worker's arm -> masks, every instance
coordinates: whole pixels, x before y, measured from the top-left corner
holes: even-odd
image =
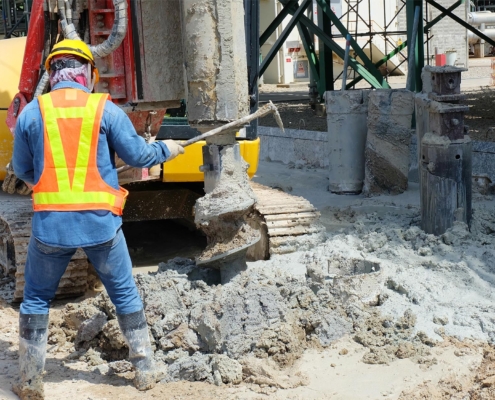
[[[119,108],[111,102],[107,102],[105,108],[104,117],[102,121],[101,131],[107,134],[109,144],[116,152],[119,157],[127,164],[134,167],[142,168],[151,167],[164,162],[172,155],[166,144],[160,141],[147,144],[143,137],[138,135],[127,115]]]
[[[23,111],[20,115],[16,124],[14,146],[12,161],[12,166],[17,177],[19,179],[31,185],[35,184],[34,169],[34,157],[32,149],[29,143],[29,136],[33,130],[42,130],[41,119],[41,115],[35,115],[35,110],[30,103]]]

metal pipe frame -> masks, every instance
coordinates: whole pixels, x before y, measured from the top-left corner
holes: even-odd
[[[259,70],[259,77],[261,77],[280,49],[294,28],[298,23],[301,17],[303,17],[306,10],[312,4],[312,0],[303,0],[303,2],[294,13],[292,6],[298,5],[298,0],[294,1],[290,1],[290,4],[285,4],[285,8],[287,8],[289,13],[293,15],[289,23],[285,28],[273,46],[269,51],[262,63]],[[250,82],[251,86],[254,82]]]
[[[409,38],[412,32],[415,6],[420,6],[421,15],[423,15],[423,0],[400,0],[401,4],[395,14],[387,22],[386,0],[383,0],[384,12],[384,26],[382,32],[374,32],[372,28],[371,11],[372,0],[368,0],[368,22],[359,13],[359,5],[366,0],[343,0],[347,7],[339,19],[330,9],[330,0],[316,0],[319,11],[318,16],[318,26],[304,14],[310,5],[307,0],[303,0],[301,4],[299,0],[277,0],[283,5],[283,9],[260,37],[260,45],[265,44],[268,39],[287,16],[292,15],[291,20],[263,61],[260,67],[259,76],[263,74],[278,52],[292,30],[297,26],[310,66],[311,80],[316,82],[316,86],[321,100],[325,91],[334,90],[335,81],[341,77],[333,78],[333,52],[342,60],[345,56],[345,51],[334,39],[347,37],[351,33],[351,46],[355,54],[349,58],[349,65],[358,76],[346,85],[346,90],[351,88],[364,79],[374,88],[390,88],[386,78],[409,59],[402,51],[406,48],[411,41],[407,40],[398,46],[389,39],[389,35],[401,35],[407,33]],[[413,89],[419,92],[422,88],[421,72],[425,63],[424,44],[431,40],[430,29],[445,17],[450,17],[495,47],[495,42],[481,32],[464,22],[452,13],[456,8],[465,3],[465,0],[459,0],[446,9],[433,0],[426,0],[426,9],[430,5],[440,10],[441,14],[431,21],[421,17],[419,23],[417,39],[415,43],[414,59],[414,82]],[[383,36],[385,43],[385,56],[376,63],[372,63],[373,45],[373,38],[378,35]],[[389,31],[390,27],[405,7],[408,12],[408,31]],[[391,71],[386,68],[385,78],[378,68],[385,64],[388,68],[388,60],[400,53],[405,59]],[[352,13],[356,16],[354,32],[349,32],[349,25]],[[361,47],[357,42],[357,37],[368,37],[366,44]],[[358,25],[362,22],[368,27],[368,32],[358,32]],[[319,39],[319,57],[315,50],[314,35]],[[333,25],[337,28],[340,34],[332,34]],[[369,45],[369,58],[363,50]],[[430,62],[430,49],[427,49],[427,62]],[[347,28],[341,21],[347,16]],[[389,44],[394,49],[388,53]]]
[[[409,41],[405,40],[401,45],[397,47],[383,58],[374,64],[377,68],[386,63],[390,59],[399,53],[407,47]],[[429,36],[430,29],[448,15],[444,12],[432,20],[427,22],[424,26],[424,33]],[[465,3],[465,0],[458,0],[457,2],[450,6],[447,10],[451,12],[461,5]],[[358,77],[347,85],[347,89],[351,88],[361,81],[362,81],[363,77]],[[390,74],[394,72],[400,65],[407,61],[407,57],[403,55],[404,59],[393,71],[390,71]],[[402,11],[406,4],[405,0],[402,0],[403,5],[398,12]],[[433,37],[429,37],[424,43],[426,43]],[[392,34],[389,31],[388,34]],[[398,16],[396,15],[394,19]],[[421,71],[421,69],[418,70]]]
[[[482,39],[489,43],[490,45],[495,46],[495,40],[492,39],[479,30],[475,28],[465,21],[460,18],[444,7],[433,0],[426,0],[427,2],[452,19],[457,22],[465,28],[472,32]],[[464,1],[461,2],[464,3]]]
[[[285,40],[280,38],[287,37],[290,32],[289,28],[293,29],[297,23],[305,49],[311,44],[305,31],[312,35],[316,35],[331,51],[336,53],[342,59],[346,52],[334,41],[332,37],[315,24],[309,18],[304,15],[304,10],[301,10],[301,6],[296,10],[293,8],[300,3],[289,0],[278,0],[286,7],[288,7],[289,12],[293,17],[282,34],[267,55],[260,69],[260,76],[266,69]],[[371,72],[355,59],[351,57],[349,61],[349,66],[370,83],[373,87],[378,88],[388,87],[388,85],[382,78],[371,62],[367,66],[374,72]],[[317,57],[310,52],[309,64],[312,70],[318,77],[318,64],[316,64]],[[319,83],[318,88],[321,98],[325,90],[323,86]],[[318,4],[325,8],[328,4],[323,1]],[[369,60],[363,51],[364,58]],[[301,4],[308,6],[305,1]],[[324,71],[326,72],[328,81],[328,72]]]

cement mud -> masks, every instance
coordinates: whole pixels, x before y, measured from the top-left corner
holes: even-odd
[[[137,285],[143,299],[155,357],[164,382],[183,380],[211,382],[218,385],[236,385],[242,372],[242,381],[275,387],[296,387],[307,382],[306,376],[293,374],[287,378],[286,367],[295,366],[305,349],[311,354],[323,348],[332,349],[341,337],[352,337],[352,345],[339,346],[338,352],[366,363],[396,366],[412,360],[419,369],[430,371],[442,368],[440,350],[458,341],[454,363],[461,365],[482,342],[490,349],[495,345],[495,216],[494,197],[475,195],[473,220],[470,232],[463,223],[457,223],[442,236],[428,235],[419,228],[420,219],[416,193],[411,190],[400,196],[345,199],[348,206],[320,208],[330,232],[325,242],[291,254],[273,256],[271,260],[249,263],[248,270],[228,285],[220,285],[219,271],[196,267],[194,260],[176,259],[161,265],[158,273],[136,276]],[[106,294],[77,305],[67,305],[60,318],[51,321],[49,344],[66,348],[74,346],[72,358],[90,363],[104,363],[91,368],[99,374],[110,366],[108,374],[114,373],[114,365],[128,366],[120,374],[128,374],[129,364],[124,362],[128,351],[121,341],[110,338],[117,329],[114,310]],[[84,321],[102,312],[108,320],[100,332],[88,342],[73,344]],[[486,356],[486,371],[480,374],[479,382],[468,380],[461,389],[488,393],[483,399],[490,399],[490,358]],[[315,185],[311,195],[321,197],[313,202],[327,205],[343,199],[328,193],[323,185]],[[300,195],[298,186],[317,178],[318,172],[310,172],[307,178],[293,181],[294,193]],[[466,346],[470,343],[479,343],[470,351]],[[418,390],[403,394],[413,396]],[[446,379],[445,388],[453,381]],[[422,391],[427,394],[431,384]]]
[[[199,381],[221,384],[239,382],[241,374],[244,382],[270,382],[275,387],[288,387],[304,383],[304,377],[295,377],[287,382],[276,382],[279,370],[293,365],[306,348],[325,348],[347,334],[368,350],[361,361],[372,364],[389,364],[404,357],[425,366],[437,363],[431,350],[449,334],[460,338],[475,337],[490,340],[489,331],[480,329],[480,321],[458,321],[462,315],[472,314],[474,308],[480,307],[478,316],[487,327],[491,318],[480,313],[494,300],[482,290],[489,288],[465,268],[454,264],[455,252],[452,247],[473,239],[461,226],[440,238],[425,234],[413,225],[416,218],[406,214],[401,218],[385,218],[373,213],[363,215],[345,211],[338,214],[341,219],[348,217],[355,222],[350,232],[336,234],[325,243],[309,251],[274,257],[270,261],[253,263],[235,282],[225,286],[219,285],[218,271],[198,268],[192,260],[176,259],[161,265],[158,273],[136,276],[137,285],[143,300],[157,363],[164,372],[162,380],[168,382],[180,380]],[[122,342],[115,346],[105,333],[114,319],[107,296],[102,295],[79,304],[76,310],[68,306],[61,326],[77,326],[77,316],[84,315],[92,319],[94,315],[105,314],[109,321],[92,341],[77,344],[80,353],[92,348],[107,362],[122,354]],[[465,290],[459,297],[454,309],[446,310],[447,305],[438,301],[437,296],[446,296],[455,284]],[[450,269],[455,274],[450,279],[443,269],[444,261],[433,261],[432,254],[453,252]],[[473,288],[464,286],[467,280],[474,289],[472,295],[487,296],[484,304],[473,304],[467,295]],[[418,279],[414,273],[433,273],[432,277]],[[273,366],[271,372],[263,369],[260,362]],[[415,259],[424,259],[423,263],[415,264]],[[441,279],[443,286],[437,287],[437,279]],[[84,329],[82,322],[77,330]]]
[[[483,360],[475,375],[468,376],[459,376],[455,374],[451,374],[444,378],[434,385],[426,381],[414,389],[403,391],[398,400],[414,400],[427,399],[436,400],[459,399],[482,400],[490,400],[495,398],[495,348],[485,345],[483,349]],[[456,355],[461,359],[467,354],[476,353],[476,347],[468,343],[452,343],[460,348],[456,351]]]
[[[246,223],[246,216],[251,212],[255,202],[255,196],[249,183],[247,172],[248,165],[241,157],[239,151],[239,145],[227,146],[220,150],[221,161],[222,165],[218,179],[205,179],[205,189],[208,194],[197,200],[195,208],[195,224],[208,236],[208,246],[204,253],[200,256],[199,260],[205,260],[233,249],[239,248],[254,241],[258,234]]]

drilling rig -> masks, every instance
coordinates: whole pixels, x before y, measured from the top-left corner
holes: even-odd
[[[94,92],[110,94],[112,101],[125,111],[138,133],[148,140],[188,140],[204,132],[246,116],[258,108],[257,85],[249,88],[250,76],[258,74],[259,53],[257,23],[246,16],[252,0],[33,0],[27,38],[0,40],[0,54],[12,54],[11,65],[0,64],[0,70],[14,67],[18,93],[13,93],[12,85],[0,89],[6,96],[0,97],[1,118],[7,121],[0,128],[0,169],[7,165],[11,155],[11,139],[17,118],[27,103],[50,90],[48,74],[42,65],[55,44],[63,38],[82,40],[89,44],[100,73],[100,80]],[[317,222],[320,214],[307,200],[256,184],[250,184],[246,176],[253,177],[258,167],[260,144],[255,123],[239,130],[188,146],[185,154],[161,166],[148,169],[128,168],[117,157],[116,164],[119,175],[119,183],[130,191],[123,221],[178,219],[193,221],[196,204],[196,223],[209,237],[208,249],[197,262],[208,265],[217,262],[217,268],[224,268],[226,262],[232,264],[231,255],[239,250],[252,259],[267,259],[272,254],[294,251],[294,241],[301,235],[323,236],[323,229]],[[32,212],[30,200],[20,201],[16,198],[0,203],[0,262],[4,275],[16,275],[15,301],[22,299],[26,253],[31,232],[30,223]],[[75,255],[62,279],[57,293],[59,297],[80,295],[86,291],[88,262],[80,250]],[[180,107],[184,98],[187,105],[187,115],[190,129],[168,130],[161,125],[168,110]],[[209,194],[223,192],[222,200],[204,214]],[[222,177],[238,176],[236,193]],[[0,179],[5,179],[6,171],[1,169]],[[220,227],[215,224],[219,218],[223,221]]]

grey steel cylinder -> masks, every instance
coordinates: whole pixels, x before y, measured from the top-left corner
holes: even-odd
[[[329,176],[329,191],[339,194],[358,194],[362,191],[365,174],[365,149],[367,133],[368,90],[354,90],[350,91],[330,91],[325,93],[327,114],[328,132]]]
[[[185,67],[188,93],[188,118],[191,125],[200,129],[204,126],[218,125],[241,118],[249,114],[249,100],[246,44],[245,46],[244,9],[243,0],[205,0],[200,2],[196,0],[182,0],[182,29],[184,48]]]
[[[461,221],[470,226],[472,213],[472,143],[470,137],[465,135],[463,139],[452,140],[445,136],[440,136],[429,132],[424,135],[421,145],[421,162],[420,166],[421,184],[421,227],[426,233],[440,235],[453,226],[455,221]]]

